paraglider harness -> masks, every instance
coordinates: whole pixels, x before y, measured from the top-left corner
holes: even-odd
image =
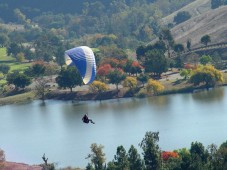
[[[92,120],[88,118],[87,114],[85,114],[82,119],[83,122],[88,124],[90,122],[94,124],[95,124]]]

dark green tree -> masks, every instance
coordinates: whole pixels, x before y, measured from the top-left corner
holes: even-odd
[[[37,77],[43,76],[45,72],[46,67],[44,63],[42,62],[39,62],[35,63],[33,66],[32,64],[30,71],[32,72],[30,72],[32,76]]]
[[[140,144],[141,149],[142,147],[143,153],[145,164],[145,169],[148,170],[160,170],[161,168],[161,153],[159,147],[157,143],[159,140],[159,132],[146,132],[145,136]]]
[[[223,143],[222,143],[217,152],[218,158],[218,167],[217,165],[216,169],[220,168],[218,169],[227,169],[227,141]]]
[[[191,40],[189,38],[187,41],[187,48],[189,52],[191,49]]]
[[[62,67],[65,63],[64,53],[66,49],[65,48],[62,44],[58,49],[57,47],[56,58],[56,62],[57,62],[60,67],[61,65],[61,69]]]
[[[174,47],[174,51],[178,53],[183,52],[184,51],[184,47],[183,44],[175,44]]]
[[[29,60],[30,61],[35,59],[35,53],[33,51],[32,52],[30,48],[24,48],[23,52],[24,54],[25,59]]]
[[[18,89],[19,88],[24,88],[30,84],[31,84],[31,78],[24,74],[25,73],[14,72],[12,73],[11,73],[7,75],[7,79],[6,79],[8,83],[8,84],[12,84],[16,86],[15,87]]]
[[[1,33],[0,36],[0,47],[6,47],[8,45],[9,41],[9,37],[5,34]]]
[[[131,72],[133,60],[127,60],[126,64],[125,64],[124,68],[123,68],[126,73],[130,73]]]
[[[191,14],[189,12],[185,11],[181,11],[179,12],[178,12],[176,16],[174,18],[174,22],[177,24],[179,24],[191,18]]]
[[[226,5],[227,4],[227,0],[211,0],[211,8],[214,9],[220,7],[218,6]]]
[[[168,67],[168,63],[166,58],[163,52],[164,51],[158,50],[154,49],[156,50],[151,50],[149,51],[145,54],[146,56],[144,67],[145,67],[145,72],[152,72],[159,77],[160,77],[162,73],[167,71]]]
[[[7,75],[10,69],[10,66],[5,64],[0,64],[0,70],[1,74],[2,72],[5,78],[6,73]]]
[[[141,82],[143,85],[144,88],[144,84],[148,81],[149,76],[147,74],[143,73],[141,73],[137,78],[137,80]]]
[[[20,52],[22,52],[22,47],[18,44],[13,42],[11,43],[10,44],[7,48],[7,54],[8,56],[11,55],[14,57],[16,57],[16,55]]]
[[[124,147],[122,146],[118,146],[117,148],[117,152],[115,156],[114,157],[114,163],[116,167],[117,170],[129,170],[129,163],[126,151]]]
[[[212,58],[208,55],[203,55],[202,58],[201,56],[199,60],[202,65],[205,65],[211,62],[212,62]]]
[[[169,59],[171,57],[170,54],[171,56],[170,51],[172,47],[173,47],[175,43],[172,35],[170,30],[165,28],[161,30],[159,37],[159,39],[165,43],[165,47],[166,47],[168,54]]]
[[[59,87],[64,88],[70,88],[71,93],[72,92],[72,88],[78,85],[82,85],[82,79],[77,69],[75,68],[77,67],[69,67],[66,69],[62,69],[59,74],[56,78],[56,82],[58,83]]]
[[[144,163],[139,154],[136,148],[132,145],[131,146],[128,152],[128,158],[130,170],[144,170]]]
[[[209,42],[210,44],[211,40],[211,39],[209,35],[205,35],[201,37],[201,43],[205,45],[206,47],[208,44]]]
[[[109,72],[109,74],[107,76],[109,80],[109,83],[117,85],[116,86],[116,87],[118,91],[118,87],[121,82],[126,78],[126,76],[123,72],[123,71],[118,70],[120,69],[116,69],[114,70]]]
[[[189,150],[191,155],[191,159],[190,168],[193,169],[197,170],[202,169],[207,169],[208,157],[209,156],[208,152],[204,147],[202,143],[198,142],[192,142],[190,150]]]

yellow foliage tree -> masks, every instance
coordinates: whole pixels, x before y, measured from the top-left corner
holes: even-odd
[[[158,94],[160,92],[164,90],[164,86],[158,81],[151,79],[149,79],[146,87],[147,88],[147,92],[153,92],[154,94]]]
[[[204,65],[199,65],[198,68],[193,71],[191,76],[189,82],[194,84],[196,86],[202,84],[200,83],[205,84],[206,87],[212,87],[218,82],[224,82],[223,73],[216,69],[212,65],[208,65],[202,66]]]
[[[99,81],[94,81],[91,85],[90,83],[90,87],[89,85],[91,91],[95,93],[98,93],[103,92],[108,90],[108,86],[104,83]]]
[[[124,88],[125,87],[130,87],[128,88],[133,89],[137,87],[137,79],[133,77],[126,77],[126,78],[123,83]]]
[[[16,57],[17,61],[22,62],[26,59],[25,58],[24,53],[21,52],[17,54]]]

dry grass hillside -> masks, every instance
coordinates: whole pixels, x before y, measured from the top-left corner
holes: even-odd
[[[173,13],[163,18],[162,20],[164,24],[172,23],[174,18],[174,16],[176,16],[178,12],[184,11],[188,11],[192,16],[193,17],[197,16],[210,10],[211,10],[211,0],[195,0],[195,1],[185,6],[177,11],[176,11]]]
[[[188,38],[190,38],[192,42],[192,47],[196,47],[201,46],[200,41],[201,37],[206,34],[210,35],[212,44],[215,43],[227,42],[227,6],[224,6],[214,10],[209,10],[211,11],[202,14],[176,26],[171,31],[174,38],[177,43],[181,43],[186,44]]]

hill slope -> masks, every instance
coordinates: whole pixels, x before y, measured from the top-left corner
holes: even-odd
[[[192,16],[193,17],[197,16],[201,14],[210,10],[211,10],[211,0],[195,0],[195,1],[187,5],[171,14],[163,18],[162,21],[165,24],[172,23],[174,18],[174,16],[176,16],[178,12],[184,11],[188,11]]]
[[[211,44],[216,43],[227,42],[227,24],[226,20],[227,16],[227,6],[224,6],[219,8],[205,13],[191,19],[175,27],[171,30],[173,36],[177,43],[181,43],[186,44],[188,38],[192,39],[192,47],[196,47],[201,46],[200,41],[201,37],[206,34],[210,35],[211,37]]]

